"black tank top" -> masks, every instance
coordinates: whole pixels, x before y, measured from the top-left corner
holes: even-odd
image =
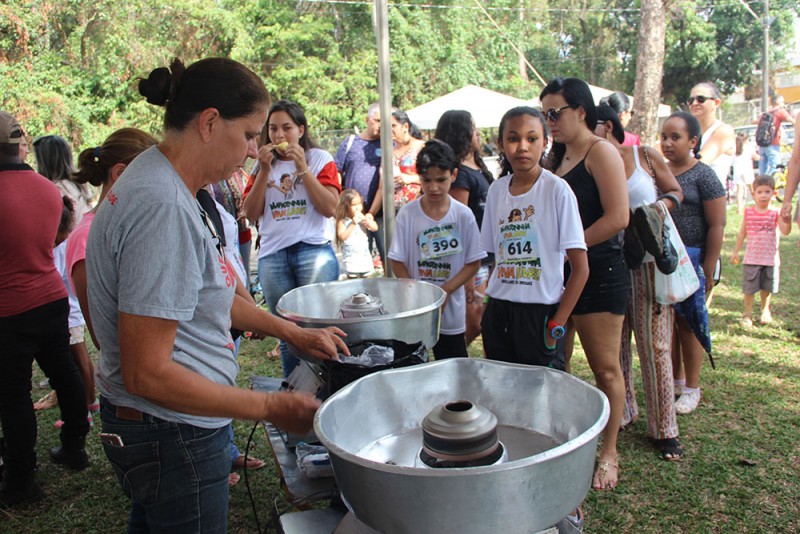
[[[583,159],[573,168],[562,177],[569,184],[576,197],[584,230],[596,222],[604,213],[596,182],[585,166],[585,160],[589,153],[599,141],[596,141],[589,149]],[[587,253],[590,262],[622,259],[622,242],[618,234],[605,241],[589,247]]]

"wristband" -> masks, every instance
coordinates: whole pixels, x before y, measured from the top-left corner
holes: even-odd
[[[664,199],[668,199],[673,201],[674,202],[676,206],[680,206],[680,202],[677,196],[671,193],[666,193],[666,194],[659,195],[658,200]]]
[[[565,336],[566,331],[563,325],[561,325],[550,319],[547,323],[547,329],[549,332],[551,337],[557,340]]]

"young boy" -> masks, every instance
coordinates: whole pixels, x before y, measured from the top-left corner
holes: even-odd
[[[421,179],[422,196],[406,205],[398,212],[392,244],[388,256],[397,278],[411,278],[433,283],[441,287],[447,294],[442,315],[439,340],[433,348],[433,354],[437,360],[454,357],[467,357],[465,312],[466,300],[463,285],[474,276],[486,254],[479,246],[479,230],[472,211],[466,206],[450,198],[449,190],[456,177],[458,162],[452,149],[444,142],[437,140],[429,140],[417,156],[416,167]]]
[[[731,264],[736,265],[740,262],[739,253],[746,238],[748,241],[744,257],[743,273],[744,311],[741,325],[747,328],[752,327],[752,316],[755,293],[760,291],[761,303],[760,324],[768,324],[772,322],[770,307],[771,293],[777,293],[779,289],[779,240],[778,227],[784,236],[790,233],[791,223],[782,219],[777,209],[770,207],[770,202],[773,197],[775,184],[771,175],[759,175],[753,182],[755,205],[746,208],[734,250],[731,257]]]

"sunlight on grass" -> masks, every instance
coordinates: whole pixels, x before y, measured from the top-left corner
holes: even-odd
[[[615,492],[590,492],[584,506],[587,516],[587,532],[797,532],[800,513],[800,460],[797,443],[800,432],[800,358],[796,333],[800,327],[800,288],[796,287],[800,268],[797,230],[782,242],[782,291],[772,300],[775,323],[746,330],[739,325],[742,311],[741,267],[728,264],[740,218],[729,209],[723,257],[723,280],[716,290],[711,316],[716,372],[705,361],[702,378],[703,399],[698,410],[690,416],[679,416],[680,432],[687,453],[681,462],[663,462],[647,440],[645,413],[631,429],[619,436],[621,481]],[[124,532],[129,505],[110,469],[97,440],[98,426],[93,429],[87,445],[93,464],[86,472],[72,473],[50,463],[46,451],[57,444],[57,431],[53,425],[59,410],[51,409],[39,414],[39,476],[47,496],[41,503],[0,513],[0,533]],[[266,468],[248,474],[262,529],[274,507],[285,510],[287,505],[278,480],[264,432],[257,428],[251,455],[270,461]],[[239,386],[248,387],[251,375],[280,376],[280,363],[265,356],[276,342],[271,339],[261,342],[244,340],[240,356]],[[256,528],[244,479],[231,490],[229,532],[254,532]],[[578,343],[572,362],[574,374],[593,383],[593,379]],[[235,422],[236,442],[243,450],[253,423]],[[639,409],[644,410],[638,361],[634,361]],[[469,349],[472,357],[481,357],[480,337]],[[46,391],[33,389],[35,399]],[[34,384],[42,377],[35,373]]]

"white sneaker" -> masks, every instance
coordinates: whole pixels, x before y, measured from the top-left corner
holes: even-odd
[[[691,414],[696,409],[699,404],[701,395],[699,387],[695,389],[685,388],[680,397],[675,404],[676,413],[682,415]]]

